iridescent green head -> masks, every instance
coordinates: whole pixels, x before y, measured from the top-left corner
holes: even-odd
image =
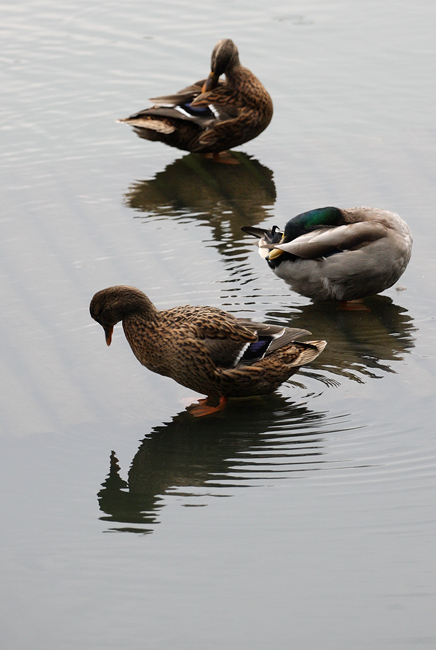
[[[299,236],[323,226],[336,226],[344,223],[342,212],[339,208],[328,206],[311,210],[300,214],[288,221],[284,230],[284,235],[281,243],[290,242]]]

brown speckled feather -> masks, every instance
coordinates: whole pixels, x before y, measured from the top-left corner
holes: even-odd
[[[219,153],[242,144],[258,136],[270,123],[273,113],[273,104],[270,96],[262,84],[251,71],[240,65],[238,51],[234,43],[229,39],[222,39],[214,48],[211,60],[211,73],[206,80],[199,81],[175,94],[156,98],[153,106],[121,120],[133,126],[138,135],[144,139],[160,141],[177,148],[198,153]],[[221,83],[219,77],[225,73],[226,81]]]
[[[310,333],[305,330],[256,323],[246,319],[241,319],[214,307],[182,306],[160,311],[156,309],[147,296],[137,289],[125,286],[115,286],[98,292],[92,299],[90,308],[91,316],[103,326],[109,344],[114,325],[121,320],[126,337],[137,359],[146,367],[156,373],[170,377],[179,383],[203,394],[229,397],[257,395],[272,392],[303,365],[315,359],[325,347],[325,341],[297,342],[293,339]]]

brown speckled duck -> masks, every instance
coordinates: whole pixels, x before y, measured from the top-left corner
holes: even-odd
[[[151,99],[155,105],[120,121],[133,126],[138,135],[145,139],[159,141],[171,146],[191,152],[210,154],[217,154],[242,144],[258,136],[270,123],[273,113],[273,104],[270,96],[264,87],[251,71],[240,64],[238,50],[231,39],[223,39],[215,45],[211,59],[211,72],[206,80],[199,81],[175,94]],[[226,78],[225,83],[218,80],[224,73]]]
[[[103,326],[106,336],[106,342],[110,346],[114,325],[121,320],[125,334],[134,354],[141,363],[153,372],[170,377],[180,384],[208,396],[191,412],[198,417],[223,409],[228,398],[268,394],[276,389],[302,366],[313,360],[323,351],[326,341],[295,342],[295,338],[310,334],[305,330],[257,323],[236,317],[215,307],[203,306],[181,306],[159,311],[144,293],[134,287],[124,286],[114,286],[97,292],[92,299],[90,306],[91,317]],[[219,403],[211,406],[208,402],[209,398]]]

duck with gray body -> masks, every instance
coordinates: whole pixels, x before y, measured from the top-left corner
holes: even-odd
[[[348,209],[325,207],[312,210],[296,216],[287,223],[283,233],[275,226],[270,230],[248,226],[241,229],[259,238],[259,252],[277,276],[289,284],[293,290],[316,301],[336,300],[341,301],[357,300],[379,293],[392,286],[404,272],[410,259],[412,247],[412,236],[408,226],[395,212],[369,207],[356,207]]]

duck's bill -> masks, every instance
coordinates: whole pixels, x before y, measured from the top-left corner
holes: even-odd
[[[219,78],[213,71],[211,71],[202,88],[202,93],[204,93],[214,89],[217,86]]]
[[[106,342],[108,346],[110,346],[112,339],[113,330],[113,326],[111,327],[104,327]]]
[[[281,255],[282,255],[284,251],[278,248],[273,248],[269,253],[267,259],[270,260],[277,258]]]

